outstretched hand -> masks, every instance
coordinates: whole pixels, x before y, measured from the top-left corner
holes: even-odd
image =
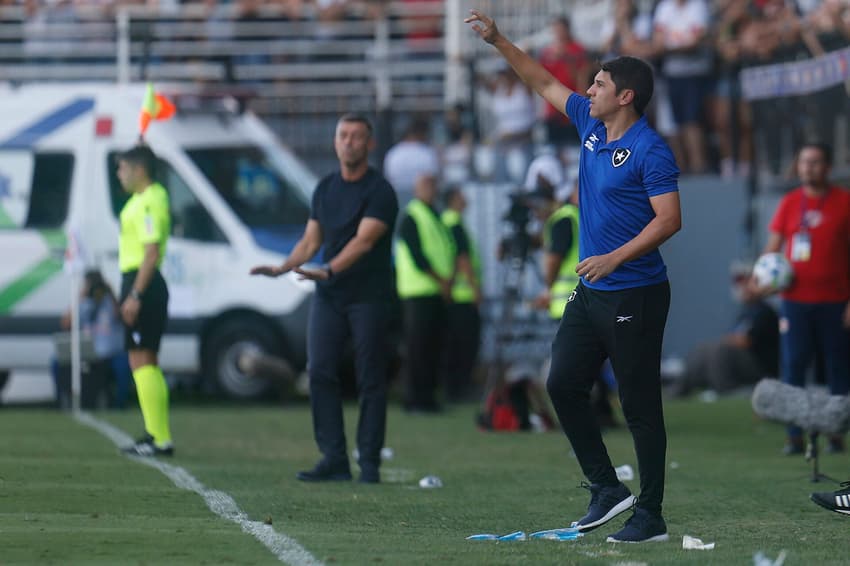
[[[326,269],[321,268],[307,269],[301,268],[297,268],[293,270],[301,277],[298,278],[302,280],[325,281],[331,277],[329,273]]]
[[[464,23],[474,23],[471,27],[476,33],[480,37],[487,43],[492,44],[498,39],[500,33],[493,19],[481,12],[474,9],[470,11],[471,15],[464,20]],[[472,22],[481,22],[475,23]]]
[[[269,277],[277,277],[283,274],[285,272],[279,266],[263,265],[261,266],[256,266],[250,270],[250,275],[263,275]]]

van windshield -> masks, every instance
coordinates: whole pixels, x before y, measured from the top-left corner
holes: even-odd
[[[243,146],[194,149],[186,151],[190,158],[244,223],[250,227],[269,228],[285,224],[296,224],[303,228],[309,216],[309,207],[305,192],[302,187],[295,185],[302,179],[288,177],[281,172],[260,147]]]
[[[308,190],[312,190],[313,186],[305,187],[305,183],[313,182],[300,166],[295,168],[280,165],[279,160],[273,160],[262,148],[254,146],[233,146],[229,147],[199,148],[187,150],[188,156],[246,226],[252,231],[255,241],[263,247],[285,253],[289,252],[301,234],[309,217]]]

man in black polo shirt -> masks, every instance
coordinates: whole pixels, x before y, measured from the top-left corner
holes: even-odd
[[[308,365],[314,433],[322,458],[312,470],[299,472],[297,478],[303,481],[351,480],[345,436],[338,369],[345,341],[350,337],[354,345],[356,375],[360,401],[360,417],[356,434],[362,483],[379,483],[380,453],[385,437],[387,395],[388,335],[387,328],[395,292],[391,253],[392,228],[399,210],[395,191],[379,172],[369,166],[368,155],[374,144],[371,125],[363,115],[347,114],[337,124],[334,143],[341,169],[323,178],[314,192],[310,217],[304,234],[281,266],[259,266],[252,269],[250,274],[274,277],[293,271],[317,283],[309,319],[308,340]],[[323,264],[316,268],[301,268],[323,247]]]

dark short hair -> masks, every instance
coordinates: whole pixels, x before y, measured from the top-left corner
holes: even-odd
[[[139,144],[117,155],[116,160],[126,162],[130,164],[142,166],[145,170],[149,177],[153,178],[155,176],[157,159],[155,154],[147,145]]]
[[[629,56],[621,56],[602,63],[601,70],[609,73],[618,93],[625,89],[633,90],[634,94],[633,105],[638,114],[642,116],[653,94],[654,86],[653,69],[644,61],[638,58]]]
[[[557,24],[562,26],[569,31],[571,31],[571,20],[565,15],[559,15],[552,19],[552,24]]]
[[[365,115],[358,113],[346,113],[338,119],[338,123],[359,123],[365,126],[370,137],[373,133],[373,129],[372,125],[370,121]]]
[[[823,142],[811,141],[802,144],[798,151],[798,156],[804,149],[813,148],[820,151],[827,165],[832,167],[833,161],[833,150],[831,145]]]

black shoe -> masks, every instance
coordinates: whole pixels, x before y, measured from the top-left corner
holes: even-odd
[[[371,484],[375,484],[380,483],[380,475],[378,471],[369,471],[361,470],[359,481],[361,483]]]
[[[169,443],[164,446],[157,446],[154,442],[152,435],[146,434],[132,445],[122,449],[122,453],[132,456],[144,457],[167,456],[169,457],[174,455],[174,449],[173,444]]]
[[[336,465],[332,465],[322,460],[311,470],[305,471],[301,471],[296,474],[296,478],[301,481],[310,482],[337,481],[350,481],[352,478],[349,467],[347,463]]]
[[[633,516],[628,519],[624,526],[621,530],[607,538],[607,542],[641,543],[642,542],[660,542],[667,541],[669,538],[665,521],[660,515],[653,514],[639,507],[635,507]]]
[[[624,484],[620,483],[615,486],[603,486],[599,484],[581,485],[591,490],[591,498],[587,514],[576,522],[576,526],[580,532],[588,532],[606,523],[621,513],[633,507],[636,499]]]
[[[360,483],[381,483],[381,474],[378,470],[378,468],[375,464],[360,462]]]
[[[842,489],[832,492],[826,492],[812,493],[810,497],[813,502],[824,508],[841,514],[850,515],[850,481],[841,483]]]

